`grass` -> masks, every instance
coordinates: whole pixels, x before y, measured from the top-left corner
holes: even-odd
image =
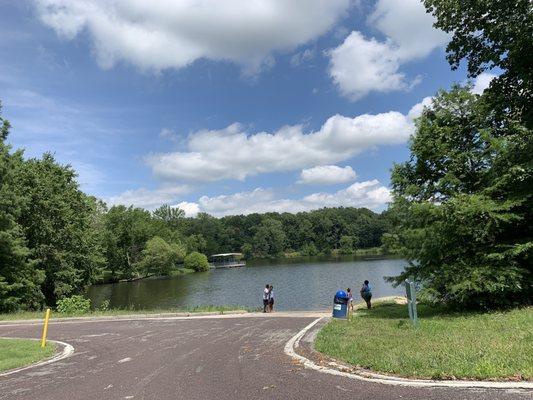
[[[456,378],[482,380],[510,379],[515,380],[533,380],[533,306],[504,312],[476,313],[453,313],[422,305],[418,306],[419,325],[416,329],[412,327],[407,316],[407,306],[387,303],[375,307],[371,310],[359,311],[348,321],[331,321],[318,334],[314,347],[319,351],[342,361],[376,371],[407,377],[414,377],[440,379],[452,379]]]
[[[84,317],[114,316],[127,315],[149,314],[172,313],[177,313],[186,312],[190,313],[205,312],[217,312],[224,313],[238,311],[256,311],[240,306],[227,305],[223,306],[206,305],[177,309],[156,309],[144,310],[124,308],[124,309],[94,310],[84,313],[60,313],[52,311],[51,318]],[[0,314],[0,321],[36,319],[40,319],[44,318],[44,312],[40,311],[22,311],[24,312],[19,312]]]
[[[28,365],[50,357],[55,353],[56,348],[55,343],[48,342],[44,349],[40,349],[40,342],[35,340],[19,339],[0,339],[0,372]]]

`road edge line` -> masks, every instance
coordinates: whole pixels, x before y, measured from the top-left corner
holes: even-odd
[[[74,353],[74,347],[67,343],[61,341],[55,340],[47,340],[48,342],[52,342],[58,344],[63,347],[62,351],[52,357],[39,362],[22,367],[17,368],[9,370],[4,372],[0,372],[0,378],[7,376],[30,369],[53,363],[69,357]],[[30,340],[39,341],[40,339],[31,338],[11,337],[5,337],[1,336],[0,340],[5,339],[15,339]]]
[[[477,389],[481,388],[486,389],[522,389],[533,390],[533,382],[513,382],[491,381],[467,381],[463,380],[451,381],[443,381],[419,379],[411,379],[391,376],[368,372],[363,374],[356,372],[347,372],[336,369],[318,365],[311,360],[297,353],[295,348],[299,347],[299,340],[324,317],[320,317],[309,324],[297,333],[285,344],[284,349],[285,354],[298,361],[303,364],[305,368],[332,375],[345,377],[356,380],[391,385],[413,387],[436,387],[459,388],[469,389],[473,388]],[[338,367],[342,367],[340,364],[334,363],[332,364]]]

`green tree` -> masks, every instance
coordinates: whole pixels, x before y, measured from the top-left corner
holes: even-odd
[[[142,252],[142,257],[137,266],[138,270],[142,272],[145,276],[156,275],[169,275],[176,266],[176,264],[182,261],[185,255],[185,250],[182,245],[175,243],[168,243],[161,237],[156,236],[147,241],[145,248]]]
[[[186,238],[185,242],[186,242],[187,253],[196,252],[201,252],[199,253],[205,252],[205,251],[207,247],[207,242],[204,237],[200,234],[193,234]]]
[[[300,249],[300,254],[303,256],[315,256],[319,254],[319,251],[314,244],[315,243],[306,243],[308,244],[304,244]]]
[[[357,249],[358,242],[358,238],[354,236],[346,236],[346,235],[341,237],[340,241],[340,245],[339,249],[341,254],[354,254]]]
[[[10,154],[10,147],[5,142],[9,132],[10,126],[9,122],[1,117],[1,102],[0,104],[0,312],[13,311],[20,309],[35,309],[40,307],[44,298],[41,291],[40,286],[44,278],[42,271],[35,268],[35,262],[29,259],[30,252],[26,245],[23,230],[17,221],[20,217],[22,204],[27,200],[16,192],[16,174],[23,162],[21,150]]]
[[[245,259],[249,259],[253,257],[253,247],[251,244],[247,243],[246,242],[243,246],[242,244],[241,250],[243,254],[243,258]]]
[[[79,190],[75,171],[69,166],[64,166],[57,163],[52,155],[47,153],[40,159],[30,159],[21,164],[17,172],[16,193],[26,198],[17,221],[23,228],[25,236],[37,269],[46,272],[42,288],[48,304],[53,305],[59,299],[82,291],[100,277],[103,260],[100,240],[94,218],[97,206],[96,201]]]
[[[529,301],[531,290],[532,214],[533,167],[532,162],[533,144],[531,131],[517,124],[507,123],[505,129],[495,122],[491,104],[482,97],[470,93],[470,87],[454,86],[450,92],[441,91],[418,120],[416,133],[411,140],[411,160],[393,168],[392,182],[395,199],[392,213],[397,220],[398,230],[396,237],[403,253],[412,262],[403,274],[395,278],[397,284],[410,277],[422,282],[426,299],[469,307],[491,307]]]
[[[185,257],[184,262],[184,268],[192,269],[198,272],[205,271],[209,270],[209,263],[207,257],[203,254],[196,252],[192,252]]]
[[[447,47],[447,57],[453,69],[457,69],[462,61],[466,59],[469,77],[475,77],[487,69],[498,68],[503,72],[491,82],[487,100],[500,123],[510,119],[522,121],[527,128],[531,129],[533,121],[532,103],[533,91],[533,25],[533,8],[531,0],[424,0],[425,8],[436,17],[435,26],[451,34],[451,40]]]
[[[105,253],[109,270],[110,268],[114,280],[132,278],[138,276],[137,266],[142,256],[142,252],[147,241],[151,238],[161,233],[158,226],[154,224],[151,216],[149,212],[145,210],[131,206],[127,207],[121,205],[119,206],[114,206],[106,213],[105,220]]]
[[[281,222],[271,218],[266,218],[258,228],[253,240],[254,252],[256,254],[260,257],[272,257],[281,254],[285,248],[285,243],[286,237]]]
[[[166,204],[164,204],[152,212],[154,218],[158,219],[165,222],[169,227],[177,228],[180,222],[185,216],[185,212],[181,209],[177,207],[172,207]]]

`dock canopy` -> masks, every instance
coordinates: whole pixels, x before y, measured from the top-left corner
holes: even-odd
[[[230,256],[237,257],[241,257],[242,255],[242,253],[222,253],[220,254],[215,254],[210,256],[211,258],[216,257],[232,257]]]
[[[242,261],[243,253],[221,253],[219,254],[215,254],[210,256],[212,263],[213,267],[218,268],[224,268],[241,267],[247,265],[243,259]]]

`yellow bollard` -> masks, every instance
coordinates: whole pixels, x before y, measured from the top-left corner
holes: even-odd
[[[43,329],[42,334],[41,344],[41,348],[44,348],[46,345],[46,341],[48,328],[48,324],[50,315],[50,310],[49,307],[46,311]]]

